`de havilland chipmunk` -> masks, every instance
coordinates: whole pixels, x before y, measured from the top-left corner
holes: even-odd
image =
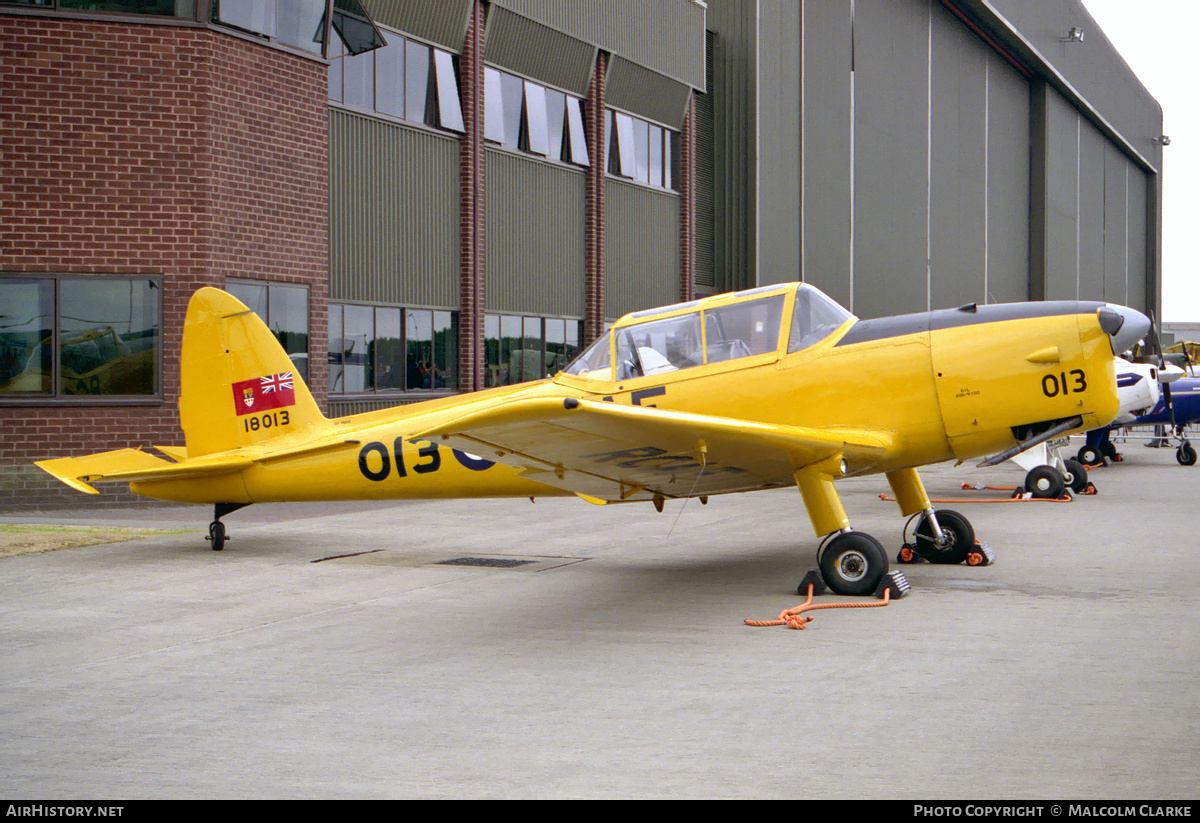
[[[851,528],[834,483],[838,477],[883,473],[907,518],[919,517],[916,553],[934,562],[961,563],[975,544],[972,525],[958,513],[934,510],[916,469],[921,465],[993,455],[990,465],[1051,438],[1105,426],[1119,411],[1113,358],[1145,334],[1150,321],[1136,310],[1092,301],[981,305],[861,321],[811,285],[791,282],[627,314],[594,342],[565,370],[547,379],[328,420],[263,322],[233,296],[212,287],[196,291],[188,308],[182,344],[180,414],[186,447],[156,446],[164,458],[136,448],[39,461],[38,466],[79,491],[96,493],[92,483],[122,480],[141,496],[215,505],[209,537],[219,550],[227,536],[220,517],[247,504],[278,501],[574,495],[596,504],[688,498],[796,486],[821,544],[817,563],[830,590],[847,596],[873,593],[888,570],[888,557],[879,540]]]

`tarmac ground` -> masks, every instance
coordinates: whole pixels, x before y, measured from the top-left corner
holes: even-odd
[[[1010,464],[986,470],[945,464],[922,471],[930,496],[967,516],[998,557],[991,566],[903,565],[912,593],[881,608],[820,611],[804,631],[746,626],[802,602],[795,587],[815,562],[816,540],[794,489],[668,504],[662,515],[646,504],[596,507],[575,499],[256,505],[225,517],[231,539],[219,554],[203,538],[212,509],[196,506],[1,514],[0,522],[197,530],[0,559],[0,798],[592,798],[1195,799],[1200,785],[1200,708],[1196,507],[1197,469],[1177,466],[1172,449],[1149,449],[1132,440],[1123,463],[1092,472],[1099,494],[1069,502],[1006,502],[1007,492],[962,491],[961,482],[1017,485],[1024,473]],[[904,524],[881,476],[838,484],[853,526],[880,539],[894,557]],[[826,595],[819,602],[874,602]]]

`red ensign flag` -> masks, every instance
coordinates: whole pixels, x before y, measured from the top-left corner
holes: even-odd
[[[295,405],[295,398],[293,372],[276,374],[234,383],[232,386],[237,416],[276,409]]]

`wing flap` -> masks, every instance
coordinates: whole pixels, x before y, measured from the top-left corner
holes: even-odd
[[[608,501],[706,495],[792,485],[795,470],[841,453],[849,461],[870,465],[881,460],[892,444],[888,433],[849,428],[821,429],[776,425],[652,408],[561,398],[535,398],[518,400],[478,411],[420,433],[418,438],[433,439],[523,469],[527,478],[585,496]]]

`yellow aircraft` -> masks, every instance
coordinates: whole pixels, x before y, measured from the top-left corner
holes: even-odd
[[[962,562],[975,541],[970,523],[955,512],[935,512],[915,468],[923,464],[992,454],[995,463],[1047,439],[1108,424],[1118,412],[1113,359],[1147,331],[1150,320],[1132,309],[1090,302],[1050,302],[980,306],[861,321],[809,284],[788,283],[723,295],[627,315],[553,378],[328,420],[263,322],[234,297],[213,287],[199,290],[190,301],[182,346],[180,416],[187,447],[156,447],[167,459],[134,448],[36,463],[71,487],[93,494],[95,481],[126,481],[137,494],[166,500],[215,504],[211,547],[221,550],[227,534],[219,518],[249,503],[319,500],[574,495],[596,504],[688,498],[789,486],[798,487],[817,536],[825,536],[817,562],[830,589],[841,594],[873,593],[889,566],[880,542],[851,528],[833,481],[842,476],[885,473],[904,517],[922,516],[916,531],[918,552],[934,562]]]

